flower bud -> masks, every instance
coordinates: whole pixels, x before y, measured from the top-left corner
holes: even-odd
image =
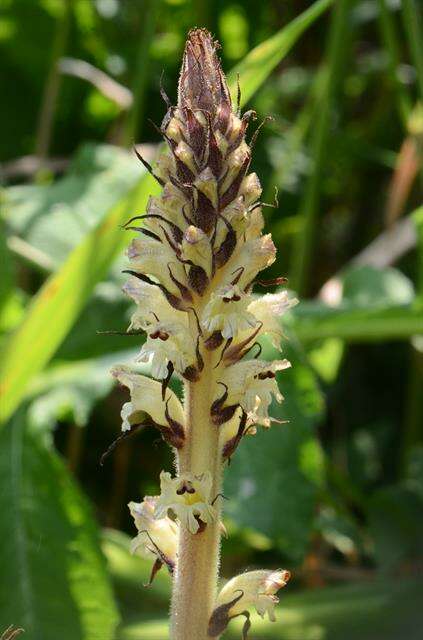
[[[178,105],[180,109],[188,108],[192,111],[202,110],[219,117],[223,120],[227,111],[231,111],[231,105],[229,91],[216,52],[218,45],[212,39],[209,33],[203,29],[194,29],[189,33],[184,54],[180,77],[178,93]]]
[[[258,177],[256,173],[251,173],[242,181],[241,185],[240,192],[243,197],[245,204],[248,206],[257,201],[260,196],[262,192],[262,188]]]
[[[214,209],[217,209],[218,205],[218,194],[216,178],[214,177],[210,168],[206,167],[199,175],[194,183],[197,189],[202,192],[211,204]]]
[[[196,266],[201,267],[206,275],[210,275],[212,260],[211,248],[208,236],[199,228],[191,225],[185,230],[182,243],[182,257],[186,260],[188,260]]]

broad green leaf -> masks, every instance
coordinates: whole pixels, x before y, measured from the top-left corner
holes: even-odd
[[[60,269],[47,280],[33,300],[25,319],[10,340],[2,358],[2,366],[0,370],[0,385],[2,397],[0,412],[0,421],[6,420],[14,411],[24,394],[26,385],[33,375],[40,371],[50,359],[69,331],[89,298],[95,285],[106,276],[112,262],[128,242],[128,237],[119,227],[130,215],[143,210],[150,194],[155,193],[157,188],[153,178],[146,174],[128,196],[119,202],[73,251]]]
[[[28,418],[31,426],[41,430],[50,429],[55,426],[58,420],[67,420],[79,426],[85,426],[96,403],[107,395],[114,384],[114,380],[110,374],[110,370],[112,366],[134,360],[139,349],[128,349],[124,351],[116,351],[94,358],[87,358],[83,360],[63,361],[53,360],[46,369],[33,378],[27,388],[26,398],[28,402]]]
[[[10,231],[47,257],[46,264],[50,263],[53,269],[63,263],[69,253],[103,217],[111,207],[127,194],[139,179],[142,167],[134,158],[133,154],[123,149],[109,145],[84,144],[77,152],[65,176],[48,185],[22,185],[10,187],[4,190],[4,205],[2,213]]]
[[[369,266],[360,266],[349,269],[342,278],[343,294],[342,299],[343,303],[352,306],[366,308],[372,307],[385,308],[390,306],[410,304],[414,298],[414,288],[412,282],[402,272],[397,269],[388,267],[389,268],[379,269]]]
[[[28,414],[31,424],[42,429],[54,428],[58,420],[67,420],[79,426],[85,426],[95,405],[109,393],[114,383],[110,370],[113,365],[126,362],[135,358],[137,350],[126,350],[95,358],[88,358],[82,361],[75,361],[59,363],[54,361],[29,384],[27,397],[31,399],[28,409]]]
[[[101,333],[112,330],[125,331],[129,325],[131,316],[134,310],[133,302],[120,290],[126,275],[119,273],[119,283],[114,281],[113,274],[109,274],[109,280],[98,284],[86,306],[81,313],[77,321],[54,356],[56,360],[85,360],[89,358],[98,357],[116,351],[122,351],[141,344],[143,340],[142,336],[117,335]],[[117,265],[123,267],[124,256],[122,251],[122,260],[118,257],[113,268]]]
[[[271,538],[295,563],[300,562],[307,548],[312,525],[317,486],[323,481],[323,462],[322,453],[315,435],[315,427],[323,412],[323,400],[312,371],[301,360],[297,352],[292,354],[293,368],[283,372],[278,380],[281,391],[285,397],[285,402],[281,405],[274,404],[270,413],[276,418],[290,421],[285,424],[275,424],[268,430],[258,429],[257,435],[244,437],[225,475],[225,493],[230,499],[225,507],[226,512],[240,525],[255,529]],[[270,360],[277,357],[277,353],[266,343],[263,357]]]
[[[97,530],[88,505],[57,455],[47,449],[26,429],[22,412],[18,412],[12,422],[0,434],[0,475],[1,481],[0,506],[1,510],[0,527],[2,542],[0,553],[1,570],[0,585],[0,630],[12,623],[25,629],[25,638],[31,640],[112,640],[118,619]]]
[[[330,338],[320,342],[308,351],[307,355],[310,363],[319,376],[325,383],[330,384],[334,383],[338,374],[344,352],[344,342],[338,338]]]
[[[241,90],[241,103],[246,104],[253,95],[263,83],[274,69],[287,54],[299,38],[314,22],[320,16],[331,6],[333,0],[317,0],[306,10],[273,36],[250,51],[244,59],[232,69],[228,76],[231,93],[235,101],[237,92],[237,80],[238,74]]]

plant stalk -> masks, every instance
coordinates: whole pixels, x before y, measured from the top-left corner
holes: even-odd
[[[421,100],[423,94],[423,45],[422,36],[423,32],[421,15],[418,4],[413,0],[403,0],[402,5],[403,20],[409,46],[411,57],[416,70],[416,81],[419,95]]]
[[[411,101],[405,86],[400,80],[398,76],[398,71],[401,61],[400,48],[397,36],[395,22],[393,18],[391,10],[388,8],[386,0],[379,0],[379,22],[382,40],[386,51],[388,55],[388,62],[391,79],[397,95],[397,108],[402,122],[406,129],[411,109]]]
[[[58,64],[60,59],[65,53],[69,35],[72,6],[70,0],[65,0],[63,7],[63,12],[57,23],[53,44],[51,60],[51,64],[44,89],[38,122],[36,138],[35,154],[44,161],[48,156],[51,138],[54,123],[54,119],[61,80],[61,76]]]
[[[355,5],[355,0],[340,0],[335,4],[330,32],[325,73],[320,76],[324,85],[317,114],[311,145],[314,167],[306,186],[300,212],[303,220],[303,227],[302,232],[298,234],[296,245],[294,249],[292,285],[299,294],[305,294],[308,290],[313,258],[313,251],[315,239],[323,171],[328,151],[328,146],[334,97],[342,78],[341,77],[349,36],[351,8]]]
[[[208,623],[212,612],[216,596],[220,549],[220,512],[218,517],[201,532],[194,535],[182,527],[180,533],[177,568],[174,578],[171,612],[171,640],[211,640],[207,634]],[[179,456],[179,474],[192,473],[196,476],[208,471],[213,476],[212,499],[220,493],[221,483],[221,464],[219,444],[219,428],[212,424],[210,417],[210,407],[213,400],[211,393],[213,387],[214,367],[216,356],[214,352],[205,352],[204,356],[204,368],[198,382],[186,383],[187,441]],[[219,512],[219,497],[214,505]],[[191,328],[193,332],[197,330],[194,322]]]
[[[125,124],[125,128],[123,138],[124,145],[132,145],[140,138],[141,130],[141,124],[143,119],[146,93],[148,87],[148,83],[150,70],[150,58],[149,54],[150,46],[154,36],[160,0],[147,0],[144,4],[142,27],[135,71],[132,85],[133,103]]]

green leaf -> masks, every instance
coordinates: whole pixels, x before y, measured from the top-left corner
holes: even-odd
[[[343,302],[352,306],[365,308],[376,307],[382,308],[396,305],[409,304],[414,300],[414,288],[412,283],[399,269],[391,268],[379,269],[369,266],[359,266],[348,270],[342,278],[343,286]]]
[[[318,0],[273,36],[250,51],[244,59],[232,69],[228,76],[228,80],[231,93],[235,102],[237,91],[237,78],[239,74],[239,83],[242,91],[241,96],[242,106],[249,100],[264,82],[273,70],[287,54],[299,38],[315,21],[321,15],[331,6],[333,0]]]
[[[80,426],[85,426],[96,403],[108,394],[114,383],[114,378],[109,374],[112,366],[134,360],[140,349],[127,349],[106,354],[96,358],[87,358],[83,360],[63,362],[55,360],[42,372],[36,376],[28,386],[26,397],[29,403],[28,410],[28,416],[31,426],[43,431],[54,427],[58,420],[66,419]]]
[[[48,185],[22,185],[10,187],[4,190],[4,205],[2,215],[6,218],[9,230],[48,258],[45,262],[55,268],[63,262],[69,253],[103,217],[111,207],[127,194],[139,179],[142,168],[131,153],[123,149],[109,145],[84,144],[77,152],[65,176]]]
[[[318,303],[301,303],[302,308],[297,310],[292,327],[296,337],[302,343],[309,342],[325,338],[341,338],[349,342],[374,342],[409,338],[416,334],[423,333],[423,304],[417,301],[412,305],[398,306],[386,309],[334,309]]]
[[[270,430],[259,429],[256,435],[244,437],[225,475],[225,494],[230,498],[225,510],[239,525],[252,528],[270,537],[295,562],[300,562],[307,548],[312,525],[317,486],[323,481],[323,459],[320,447],[315,436],[315,427],[323,412],[323,400],[312,372],[296,353],[291,358],[295,366],[279,375],[278,382],[286,401],[281,405],[274,404],[270,414],[279,419],[290,421],[286,424],[274,424]],[[264,354],[265,359],[274,359],[278,356],[267,343]]]
[[[0,506],[3,516],[0,520],[1,547],[0,560],[2,568],[0,582],[0,630],[12,623],[25,629],[25,639],[34,640],[112,640],[118,618],[100,546],[99,536],[88,505],[58,457],[44,447],[28,432],[20,411],[0,434],[0,473],[1,483]]]
[[[5,306],[7,305],[13,293],[14,277],[14,272],[10,253],[7,245],[4,222],[0,219],[0,250],[2,270],[2,275],[0,279],[0,322],[2,322],[3,311]]]
[[[341,339],[350,342],[383,341],[397,339],[406,339],[423,332],[423,300],[415,297],[413,285],[409,279],[397,269],[390,268],[378,269],[367,266],[350,268],[340,279],[340,284],[343,288],[343,297],[338,307],[331,307],[319,301],[302,300],[286,321],[296,338],[302,343],[330,338]]]
[[[127,218],[145,207],[149,195],[157,191],[153,177],[146,174],[129,194],[110,210],[104,218],[73,251],[60,269],[48,279],[33,300],[26,317],[9,342],[4,354],[0,375],[0,386],[2,394],[2,401],[0,411],[0,421],[5,421],[17,407],[25,392],[26,386],[31,378],[46,365],[71,328],[90,296],[95,285],[106,276],[112,262],[128,242],[128,237],[120,227]]]
[[[323,341],[320,341],[308,351],[308,358],[311,365],[316,372],[323,381],[328,384],[334,383],[338,374],[344,353],[344,342],[337,338],[329,338]]]
[[[114,274],[109,274],[109,280],[98,284],[91,296],[89,301],[71,330],[55,355],[55,359],[62,360],[84,360],[88,358],[97,357],[116,351],[122,351],[142,343],[144,336],[135,336],[108,334],[100,333],[110,331],[125,331],[129,324],[131,316],[134,310],[132,301],[122,292],[121,287],[125,277],[123,273],[119,275],[121,282],[110,281]],[[118,264],[124,268],[119,257],[114,266]]]

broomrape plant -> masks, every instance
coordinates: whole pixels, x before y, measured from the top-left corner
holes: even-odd
[[[291,366],[286,359],[267,362],[260,360],[259,336],[268,333],[278,348],[282,337],[279,316],[296,303],[285,291],[253,298],[252,289],[260,271],[274,263],[276,250],[270,234],[262,235],[261,188],[257,175],[249,172],[253,142],[248,145],[244,137],[255,112],[247,111],[243,116],[232,108],[228,87],[216,52],[218,45],[204,29],[189,32],[182,63],[176,107],[169,104],[161,129],[169,150],[159,158],[154,174],[163,188],[162,194],[149,200],[146,214],[130,220],[143,219],[143,227],[134,227],[141,235],[132,241],[127,253],[130,266],[125,291],[137,304],[128,330],[147,333],[137,361],[151,363],[152,380],[124,366],[115,367],[111,373],[130,390],[130,400],[122,408],[122,430],[129,433],[142,425],[154,425],[175,452],[175,473],[160,473],[160,496],[146,496],[142,502],[128,504],[138,532],[132,543],[132,551],[154,560],[151,579],[164,564],[173,577],[171,616],[171,640],[203,640],[220,637],[231,619],[244,614],[243,638],[247,636],[251,608],[273,620],[278,591],[289,579],[289,571],[277,570],[248,571],[230,580],[217,595],[220,540],[222,533],[222,473],[244,436],[254,434],[258,424],[268,429],[272,420],[268,412],[272,399],[282,401],[275,374]],[[167,385],[174,374],[184,382],[185,392],[183,402]],[[281,284],[280,279],[259,284]]]

